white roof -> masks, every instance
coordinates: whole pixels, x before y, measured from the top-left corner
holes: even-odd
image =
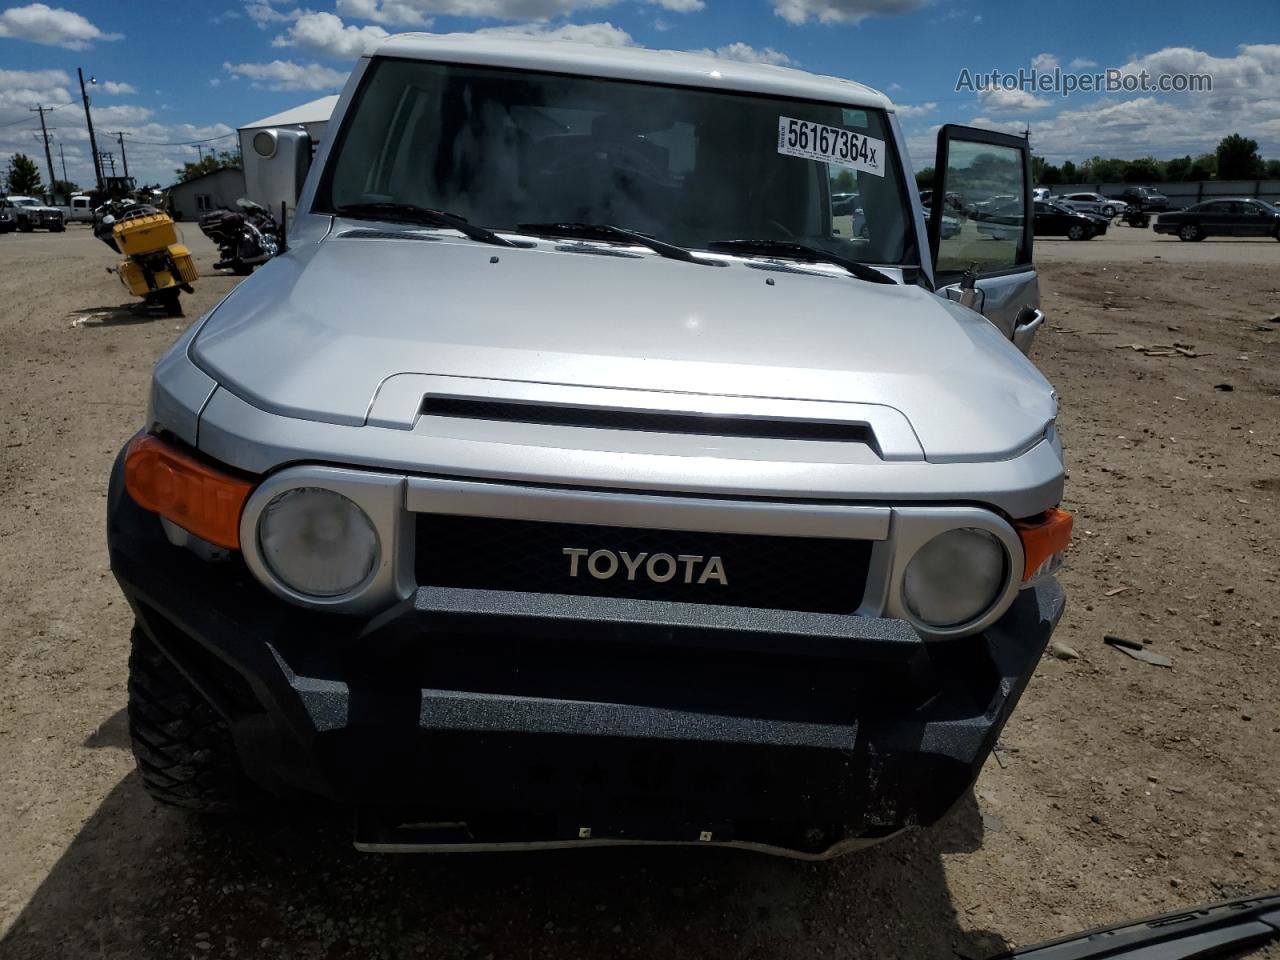
[[[289,109],[275,115],[242,125],[240,129],[252,129],[264,127],[286,126],[328,121],[339,99],[338,95],[330,95]]]
[[[380,55],[585,75],[673,85],[691,86],[892,109],[890,101],[879,91],[852,81],[773,65],[742,63],[699,54],[628,47],[608,47],[577,41],[478,34],[446,34],[408,33],[389,37],[376,48],[374,56]]]

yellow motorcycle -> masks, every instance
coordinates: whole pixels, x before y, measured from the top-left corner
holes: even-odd
[[[180,299],[181,292],[193,293],[192,283],[199,277],[189,249],[179,243],[174,222],[168,215],[149,205],[135,204],[125,208],[119,215],[105,214],[95,227],[95,235],[114,250],[125,257],[117,266],[107,270],[116,273],[132,295],[142,298],[146,305],[162,307],[168,316],[181,316],[183,311]]]

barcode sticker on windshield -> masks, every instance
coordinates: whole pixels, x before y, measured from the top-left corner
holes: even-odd
[[[885,142],[847,130],[792,118],[779,117],[778,150],[780,154],[831,163],[884,177]]]

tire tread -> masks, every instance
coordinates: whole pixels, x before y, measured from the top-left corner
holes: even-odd
[[[241,778],[230,733],[222,718],[136,623],[131,634],[131,653],[129,661],[128,706],[130,737],[135,761],[145,789],[156,801],[196,812],[223,814],[240,810]]]

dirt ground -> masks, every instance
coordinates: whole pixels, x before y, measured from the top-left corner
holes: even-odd
[[[128,749],[124,709],[129,614],[108,572],[102,519],[109,464],[122,441],[141,424],[151,363],[187,321],[132,316],[118,282],[104,271],[113,256],[81,226],[64,235],[0,235],[0,956],[11,958],[720,956],[763,957],[972,958],[1093,925],[1280,886],[1280,588],[1280,321],[1280,242],[1242,240],[1187,244],[1120,227],[1093,243],[1039,242],[1048,323],[1035,357],[1059,390],[1070,466],[1066,506],[1077,514],[1077,539],[1063,577],[1071,600],[1059,637],[1079,658],[1046,658],[974,791],[944,823],[833,863],[812,865],[736,852],[691,849],[544,854],[385,858],[354,853],[343,825],[332,820],[206,824],[154,806],[141,790]],[[188,224],[185,232],[203,274],[187,315],[202,313],[236,281],[211,274],[213,248]],[[1142,641],[1173,660],[1172,670],[1146,665],[1102,644],[1104,633]]]

